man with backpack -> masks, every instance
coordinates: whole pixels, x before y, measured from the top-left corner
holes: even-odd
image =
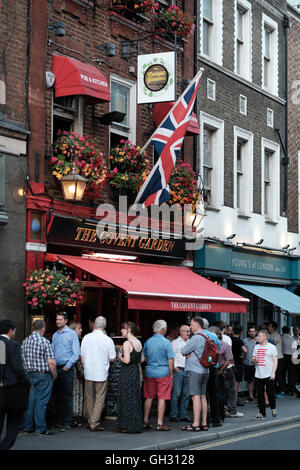
[[[208,431],[207,418],[207,408],[206,391],[209,374],[208,363],[205,368],[200,362],[205,352],[206,339],[202,332],[204,328],[203,320],[199,317],[194,317],[191,321],[190,328],[193,335],[187,342],[185,346],[181,350],[182,355],[186,357],[185,369],[187,376],[188,390],[189,394],[192,398],[194,419],[192,425],[183,426],[181,430],[199,432],[200,430],[204,431]],[[200,422],[200,416],[201,418],[201,425]]]

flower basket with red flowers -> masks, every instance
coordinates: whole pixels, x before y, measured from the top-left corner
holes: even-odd
[[[29,306],[42,308],[46,304],[52,304],[64,306],[65,305],[72,305],[78,301],[82,301],[83,297],[82,287],[79,279],[72,280],[71,275],[66,270],[62,271],[46,269],[35,270],[27,275],[26,281],[23,285],[25,288],[25,293]]]
[[[117,194],[126,194],[129,196],[135,197],[150,171],[150,162],[148,158],[147,152],[142,152],[140,147],[132,144],[129,140],[124,140],[122,139],[119,145],[112,149],[110,157],[112,171],[107,178],[116,195]]]
[[[188,15],[183,12],[178,6],[172,4],[168,9],[160,11],[157,16],[158,21],[162,21],[165,22],[169,30],[178,35],[179,37],[187,39],[191,35],[194,33],[195,28],[194,19]]]
[[[59,132],[58,137],[53,147],[53,154],[50,162],[52,174],[58,179],[69,174],[72,170],[74,164],[78,174],[87,179],[87,184],[84,195],[89,198],[94,199],[100,196],[106,177],[107,170],[105,164],[103,154],[96,150],[94,141],[89,136],[82,136],[75,132],[64,132]]]
[[[191,204],[195,208],[199,202],[201,196],[200,191],[197,186],[197,181],[195,173],[192,168],[188,163],[185,163],[181,160],[179,160],[176,165],[174,169],[169,182],[169,186],[170,190],[169,192],[170,196],[168,204],[171,205],[178,203],[182,206],[185,204]]]

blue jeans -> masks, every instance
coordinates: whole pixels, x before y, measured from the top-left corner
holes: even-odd
[[[174,370],[173,383],[172,394],[170,406],[171,406],[170,411],[170,417],[174,418],[178,416],[178,403],[180,398],[180,405],[179,414],[181,419],[187,418],[187,411],[189,400],[188,390],[187,383],[187,377],[184,371],[175,372]]]
[[[28,407],[24,415],[24,430],[27,431],[33,430],[35,423],[35,429],[36,433],[40,433],[47,430],[46,419],[46,411],[51,395],[53,384],[52,374],[48,373],[40,374],[36,372],[29,372],[27,376],[32,385],[29,398],[29,402]]]

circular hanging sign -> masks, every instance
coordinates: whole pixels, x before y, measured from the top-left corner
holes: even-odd
[[[146,71],[144,75],[144,81],[145,85],[149,90],[154,91],[159,91],[163,89],[166,85],[168,83],[169,75],[168,71],[167,70],[163,65],[159,64],[154,64],[149,67]]]

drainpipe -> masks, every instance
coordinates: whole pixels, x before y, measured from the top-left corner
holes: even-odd
[[[286,101],[285,110],[285,137],[284,154],[284,158],[282,158],[282,163],[284,166],[284,182],[283,205],[283,212],[285,216],[287,215],[288,205],[288,166],[290,162],[288,155],[288,102],[289,94],[288,96],[289,91],[288,84],[288,28],[290,28],[290,22],[288,16],[284,16],[283,23],[284,32],[285,38],[285,97]]]

